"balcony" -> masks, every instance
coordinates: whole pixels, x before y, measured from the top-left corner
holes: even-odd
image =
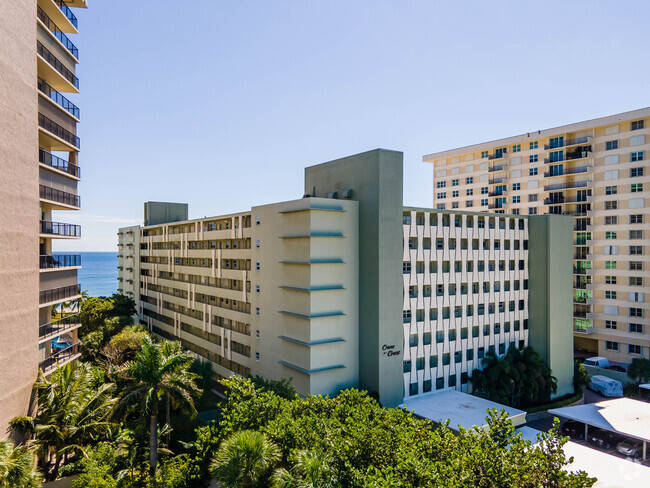
[[[560,148],[590,143],[591,136],[585,136],[571,140],[567,140],[562,144],[544,144],[544,150],[560,149]]]
[[[586,311],[582,311],[574,310],[573,313],[573,317],[576,318],[585,318],[587,317],[587,313]]]
[[[79,313],[72,313],[46,324],[40,325],[39,328],[39,342],[43,342],[46,340],[57,336],[81,326],[79,317]]]
[[[556,177],[560,177],[569,175],[585,173],[588,172],[591,166],[582,166],[574,168],[564,169],[562,173],[558,174],[550,172],[545,172],[543,177],[551,178]]]
[[[80,238],[81,236],[81,225],[76,225],[42,220],[41,223],[40,234],[56,235],[58,236]]]
[[[72,12],[70,9],[63,0],[54,0],[54,1],[66,17],[75,28],[78,28],[78,21],[76,17]]]
[[[494,191],[488,193],[488,196],[491,197],[505,196],[507,194],[507,190],[503,190],[499,192]]]
[[[53,255],[40,255],[40,269],[52,269],[76,267],[81,267],[81,255],[77,254],[57,254]]]
[[[37,6],[37,17],[45,26],[61,43],[76,60],[80,59],[79,58],[78,50],[76,47],[60,29],[56,25],[45,12],[40,6]]]
[[[39,296],[39,304],[43,305],[44,304],[66,300],[73,297],[77,297],[81,295],[81,290],[79,284],[62,287],[40,291]]]
[[[38,118],[39,126],[46,131],[50,133],[74,147],[74,148],[79,149],[80,147],[80,139],[76,135],[65,129],[47,117],[40,113],[39,112]]]
[[[496,165],[488,168],[488,172],[494,172],[505,171],[507,166],[508,165],[502,164],[500,165]]]
[[[561,159],[553,158],[544,158],[544,163],[547,164],[551,164],[560,163],[565,161],[565,159],[563,156]]]
[[[573,328],[574,332],[582,334],[586,334],[588,335],[593,333],[594,332],[594,328],[593,326],[585,327],[577,327],[577,326]]]
[[[78,209],[81,207],[80,197],[77,195],[43,185],[40,185],[40,199],[58,203],[67,208],[72,207]]]
[[[41,148],[39,148],[39,163],[44,165],[66,173],[76,178],[80,178],[80,170],[79,166],[71,163],[48,152]]]
[[[593,154],[591,150],[582,150],[578,151],[568,152],[566,156],[566,160],[568,161],[572,161],[581,159],[585,159],[593,157]]]
[[[586,204],[588,202],[584,198],[574,197],[565,197],[561,198],[546,198],[543,204],[548,205],[572,204],[575,203],[582,203]]]
[[[78,120],[80,117],[80,111],[78,107],[77,107],[59,92],[55,90],[41,78],[39,76],[38,81],[38,89],[44,94],[51,100],[59,106],[65,110]]]
[[[500,184],[504,182],[505,178],[501,177],[496,177],[498,178],[489,179],[488,182],[490,185],[495,184]]]
[[[507,152],[503,151],[501,154],[497,153],[495,153],[493,154],[488,156],[488,160],[491,160],[502,159],[506,157],[507,157]]]
[[[544,185],[544,191],[554,191],[566,189],[581,188],[585,188],[591,186],[591,180],[585,180],[583,181],[565,182],[561,183],[557,183],[550,185]]]
[[[487,206],[489,207],[487,208],[491,209],[505,209],[505,204],[491,204]]]
[[[72,71],[71,71],[51,52],[44,46],[41,42],[37,41],[37,54],[59,75],[64,78],[66,82],[70,84],[75,89],[73,90],[78,92],[79,86],[79,80]],[[65,89],[65,85],[55,87],[58,89],[63,90]]]
[[[45,374],[49,374],[64,364],[80,356],[80,348],[81,342],[77,342],[67,347],[59,350],[43,361],[39,363],[39,367]]]

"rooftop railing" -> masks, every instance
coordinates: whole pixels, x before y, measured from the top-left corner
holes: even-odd
[[[40,255],[40,269],[50,269],[70,267],[77,267],[81,266],[81,255],[77,254],[56,254],[52,255]]]
[[[67,161],[48,152],[41,148],[39,148],[39,163],[43,164],[67,173],[78,178],[80,177],[80,168],[76,165]]]
[[[72,224],[62,223],[42,220],[41,225],[40,234],[48,234],[64,236],[71,237],[81,237],[81,226]]]
[[[76,47],[60,29],[56,25],[45,12],[40,6],[37,6],[37,17],[50,31],[65,47],[70,53],[73,56],[78,60],[79,58],[78,50]]]
[[[39,363],[39,367],[43,372],[47,373],[57,368],[57,364],[62,363],[71,359],[78,354],[79,355],[81,342],[79,341],[69,346],[59,350],[43,361]]]
[[[62,287],[40,291],[39,296],[39,303],[41,304],[48,303],[56,301],[64,300],[81,294],[81,289],[79,284]]]
[[[80,196],[60,190],[50,187],[44,185],[40,185],[40,198],[75,207],[80,208],[81,204]]]
[[[54,0],[55,3],[60,9],[75,28],[78,28],[78,21],[76,17],[72,12],[71,10],[66,4],[63,0]]]
[[[80,119],[80,112],[79,108],[59,92],[55,90],[41,78],[39,76],[37,85],[39,90],[47,96],[54,102],[75,117]]]
[[[49,336],[54,336],[63,333],[72,328],[80,324],[79,313],[74,313],[65,316],[57,320],[53,320],[52,322],[45,324],[39,326],[39,338],[42,339]]]
[[[37,40],[37,53],[42,57],[58,72],[65,78],[74,86],[78,89],[79,87],[79,79],[52,53],[41,43]]]
[[[74,134],[61,126],[47,117],[40,113],[39,114],[38,118],[39,126],[42,128],[62,139],[77,148],[80,148],[80,139]]]

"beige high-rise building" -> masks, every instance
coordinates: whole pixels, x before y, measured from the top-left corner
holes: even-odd
[[[434,164],[434,206],[439,209],[468,209],[478,211],[527,215],[546,214],[563,214],[574,216],[573,283],[573,328],[576,355],[606,356],[613,362],[626,365],[636,358],[650,356],[650,298],[647,293],[650,276],[649,252],[650,214],[648,208],[650,185],[648,162],[650,155],[650,107],[633,111],[426,155],[422,161]]]
[[[0,162],[3,175],[0,185],[0,196],[3,206],[0,218],[3,230],[0,239],[0,437],[4,437],[8,421],[13,417],[27,412],[32,388],[39,366],[48,374],[78,356],[76,300],[81,296],[76,274],[80,266],[80,256],[75,254],[54,254],[52,248],[53,239],[78,239],[81,235],[79,226],[56,221],[56,210],[80,209],[77,186],[80,176],[78,163],[79,139],[76,134],[80,111],[64,94],[79,92],[79,81],[74,72],[80,56],[71,38],[77,32],[77,20],[71,8],[87,6],[85,0],[25,0],[0,2],[0,37],[3,41],[0,50]]]

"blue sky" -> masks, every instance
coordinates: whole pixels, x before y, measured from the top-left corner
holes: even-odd
[[[432,167],[420,161],[424,154],[648,106],[650,83],[648,1],[566,1],[302,0],[150,0],[146,1],[94,0],[87,11],[77,10],[81,35],[71,37],[79,49],[81,94],[70,98],[81,107],[82,212],[56,212],[56,220],[83,224],[83,240],[56,242],[57,250],[116,250],[116,230],[142,221],[143,201],[152,200],[188,202],[191,218],[248,210],[251,206],[301,197],[304,167],[378,147],[404,151],[404,200],[407,205],[432,206]]]

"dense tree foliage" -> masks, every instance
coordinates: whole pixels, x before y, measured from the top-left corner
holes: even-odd
[[[574,368],[573,385],[575,393],[582,392],[583,388],[589,384],[590,380],[590,376],[587,372],[585,366],[578,360],[574,360]]]
[[[639,383],[646,383],[650,381],[650,359],[644,358],[636,358],[628,368],[627,375],[633,380]]]
[[[488,351],[482,361],[483,369],[475,369],[472,373],[471,381],[473,388],[474,394],[496,402],[506,404],[513,407],[524,407],[549,402],[551,394],[557,392],[557,381],[550,370],[541,357],[531,346],[521,349],[511,347],[503,357],[499,358],[492,349]]]
[[[35,458],[32,450],[25,446],[19,446],[15,447],[11,441],[7,440],[0,440],[0,488],[37,488],[41,486],[41,476],[35,469]]]

